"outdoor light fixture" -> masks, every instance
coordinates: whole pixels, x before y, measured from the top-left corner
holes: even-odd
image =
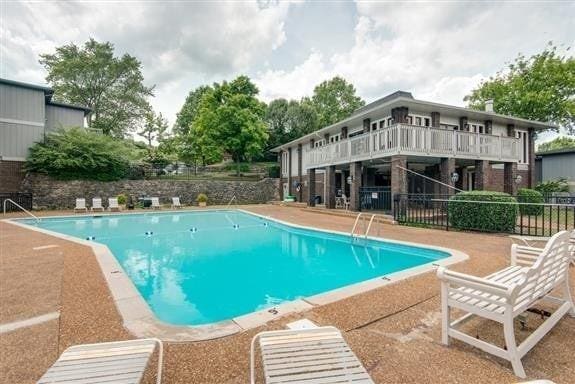
[[[516,184],[520,184],[522,180],[522,176],[520,175],[516,175],[514,179],[514,180]]]
[[[451,180],[453,184],[454,182],[454,184],[458,182],[459,178],[459,174],[456,172],[452,172],[451,175]]]
[[[346,180],[348,185],[351,185],[353,181],[353,177],[351,175],[349,176],[348,176]]]

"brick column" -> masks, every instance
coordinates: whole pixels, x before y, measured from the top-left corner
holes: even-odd
[[[327,134],[324,134],[325,144],[328,145],[329,143],[329,137],[330,137],[329,133],[325,133]]]
[[[292,149],[290,146],[288,149],[288,161],[287,159],[288,165],[288,176],[287,180],[288,184],[288,193],[291,197],[292,193],[293,186],[292,188]]]
[[[438,112],[431,112],[431,127],[434,127],[439,128],[440,126],[440,113]]]
[[[283,151],[280,150],[278,153],[279,171],[279,193],[280,201],[283,201],[284,198],[283,193],[283,171],[282,167],[283,167],[282,161],[282,157]]]
[[[517,189],[517,183],[516,185],[515,180],[517,173],[517,163],[513,162],[504,162],[504,192],[505,192],[511,195],[516,195]]]
[[[467,131],[470,129],[467,127],[466,126],[468,122],[468,118],[464,116],[463,116],[459,118],[459,129],[462,131]]]
[[[314,139],[310,139],[310,149],[313,149],[314,147],[315,141]]]
[[[308,206],[315,206],[315,199],[316,191],[315,193],[316,179],[316,171],[313,167],[312,169],[308,169]]]
[[[441,158],[440,163],[440,181],[448,185],[453,185],[451,178],[452,173],[455,171],[455,158]],[[446,194],[449,195],[454,194],[454,190],[443,185],[440,188],[442,194]]]
[[[362,166],[361,162],[354,162],[350,164],[350,176],[352,180],[350,187],[350,210],[355,211],[360,211],[360,191],[362,175]]]
[[[303,153],[302,144],[298,144],[297,150],[298,152],[297,154],[298,162],[297,179],[300,184],[300,190],[298,194],[298,202],[303,202],[303,180],[302,165]]]
[[[363,133],[369,133],[370,131],[371,119],[367,118],[363,120]]]
[[[508,124],[507,127],[507,135],[514,138],[515,136],[515,125],[513,124]]]
[[[399,198],[399,194],[406,194],[408,191],[408,176],[406,171],[397,167],[400,166],[407,169],[407,157],[402,155],[391,156],[391,184],[392,206],[392,212],[395,208],[394,201]]]
[[[475,181],[474,190],[485,190],[489,187],[490,169],[491,167],[489,161],[485,160],[475,160]]]
[[[327,166],[325,169],[325,181],[326,191],[325,202],[326,208],[332,209],[335,208],[335,193],[336,191],[335,166]]]
[[[533,128],[529,128],[529,139],[528,152],[529,150],[528,157],[529,162],[528,169],[528,180],[527,180],[529,188],[534,188],[536,184],[536,172],[535,162],[536,164],[535,157],[536,159],[535,152],[535,146],[536,134]]]
[[[346,139],[348,136],[348,128],[349,127],[345,126],[341,128],[341,139]]]
[[[408,111],[408,107],[396,107],[391,110],[391,115],[394,123],[407,123]]]

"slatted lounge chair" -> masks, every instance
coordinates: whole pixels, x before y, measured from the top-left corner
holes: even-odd
[[[86,202],[84,198],[77,198],[75,204],[74,212],[76,212],[80,211],[87,212]]]
[[[104,211],[104,207],[102,206],[102,202],[101,198],[93,198],[92,200],[92,204],[91,211]]]
[[[141,339],[124,341],[78,345],[67,348],[53,365],[40,379],[36,384],[59,383],[113,383],[117,384],[128,383],[140,383],[149,360],[157,346],[158,348],[158,363],[156,383],[161,384],[163,356],[163,349],[161,341],[157,339]]]
[[[117,198],[109,198],[108,201],[108,207],[109,211],[120,211],[120,209]]]
[[[525,247],[512,245],[511,266],[483,278],[451,271],[443,267],[438,268],[437,275],[441,281],[442,331],[442,344],[448,345],[450,336],[511,362],[515,375],[525,379],[525,373],[521,359],[540,340],[551,330],[564,315],[568,313],[575,317],[575,308],[569,286],[569,265],[571,256],[568,231],[562,231],[553,236],[540,253],[526,252]],[[520,345],[516,344],[513,320],[540,300],[546,300],[561,304],[552,315]],[[489,319],[503,324],[506,348],[502,348],[470,336],[454,328],[474,315]],[[468,313],[451,323],[450,315],[451,307]],[[550,296],[551,290],[563,287],[562,298]]]
[[[157,197],[152,197],[151,200],[151,208],[156,209],[161,209],[160,203],[159,202],[159,198]]]
[[[315,383],[330,384],[335,383],[374,384],[369,375],[359,360],[347,344],[338,329],[334,327],[320,327],[310,329],[288,330],[262,332],[255,336],[251,345],[251,384],[255,384],[255,345],[259,341],[263,364],[265,382],[269,384],[282,383]]]
[[[172,197],[172,208],[182,208],[181,202],[179,197]]]

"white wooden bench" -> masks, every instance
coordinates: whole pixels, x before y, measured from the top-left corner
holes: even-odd
[[[156,347],[159,349],[158,362],[158,368],[156,376],[156,383],[161,384],[163,355],[162,342],[157,339],[139,339],[123,341],[78,345],[66,349],[58,359],[37,383],[41,384],[56,383],[60,384],[67,383],[73,384],[96,383],[137,384],[141,381],[148,362]]]
[[[319,327],[317,328],[261,332],[255,336],[251,345],[251,383],[255,384],[255,344],[259,341],[264,370],[265,382],[269,384],[277,384],[281,383],[292,384],[332,384],[337,383],[374,384],[364,367],[345,341],[339,330],[334,327]]]
[[[567,312],[575,317],[575,308],[569,286],[569,265],[572,255],[570,251],[569,234],[566,230],[553,235],[543,250],[515,245],[512,246],[511,266],[486,277],[482,278],[451,271],[443,267],[438,268],[437,275],[441,281],[442,307],[442,343],[448,345],[450,336],[481,349],[486,352],[510,361],[516,375],[523,378],[526,376],[520,359],[542,339]],[[536,330],[518,346],[515,339],[514,319],[542,299],[548,300],[560,304],[559,308]],[[503,324],[506,348],[505,349],[475,338],[455,328],[474,315],[489,319]],[[451,322],[450,315],[451,307],[468,312],[465,316]],[[563,293],[561,298],[550,296],[551,290],[563,287]]]

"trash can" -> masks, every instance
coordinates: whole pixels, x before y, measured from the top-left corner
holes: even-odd
[[[317,195],[314,197],[314,201],[316,205],[321,204],[322,202],[322,200],[321,195]]]

